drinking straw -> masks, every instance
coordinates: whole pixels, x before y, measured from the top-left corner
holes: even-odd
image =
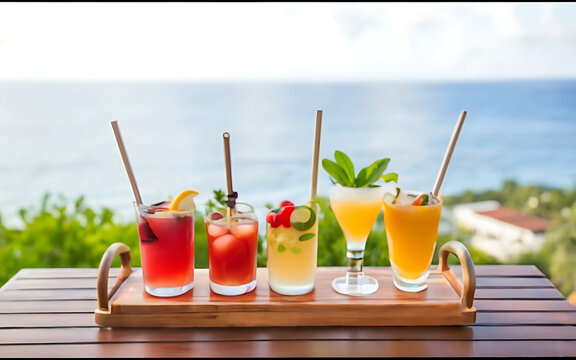
[[[443,161],[439,172],[435,182],[434,187],[432,194],[437,197],[443,180],[455,146],[461,129],[467,114],[467,111],[462,111],[456,124],[450,141],[445,153]]]
[[[133,172],[129,161],[118,125],[116,120],[111,122],[111,123],[115,136],[121,155],[126,171],[130,181],[131,185],[135,198],[137,204],[140,205],[142,204],[142,201]]]
[[[318,171],[319,156],[320,140],[322,120],[322,110],[317,110],[314,142],[313,157],[312,171],[311,190],[311,201],[315,198],[317,193]]]
[[[230,154],[230,146],[229,142],[230,138],[230,134],[226,131],[223,135],[224,147],[225,163],[227,183],[228,199],[228,207],[232,212],[235,207],[235,202],[237,195],[233,190],[232,181],[231,163]],[[227,209],[227,214],[229,212]]]

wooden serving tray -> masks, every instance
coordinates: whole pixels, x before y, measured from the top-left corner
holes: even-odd
[[[318,267],[316,275],[316,283],[313,291],[305,295],[293,296],[280,295],[269,288],[267,268],[257,268],[257,288],[250,293],[238,296],[225,296],[216,294],[209,289],[208,269],[195,269],[194,289],[180,296],[167,298],[154,297],[144,291],[141,269],[132,270],[129,265],[130,258],[128,246],[120,243],[113,244],[102,259],[98,280],[98,308],[95,312],[95,322],[102,327],[230,327],[285,326],[356,326],[461,325],[475,322],[476,310],[472,305],[475,288],[474,268],[467,250],[461,243],[453,241],[444,245],[440,252],[440,264],[437,269],[431,271],[426,290],[416,293],[403,292],[395,288],[392,281],[392,270],[388,267],[368,267],[364,269],[365,273],[377,279],[379,287],[375,293],[367,296],[349,296],[337,293],[331,287],[332,279],[345,275],[346,267]],[[120,254],[123,263],[116,285],[107,294],[109,266],[115,254]],[[448,268],[446,261],[449,252],[456,253],[462,264],[463,286]]]

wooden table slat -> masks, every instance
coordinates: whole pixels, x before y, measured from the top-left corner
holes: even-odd
[[[231,347],[228,343],[216,342],[125,343],[46,345],[31,346],[27,345],[18,345],[0,346],[0,355],[6,357],[164,357],[168,356],[175,357],[283,357],[327,356],[332,357],[352,356],[356,357],[375,356],[420,356],[425,353],[434,356],[567,356],[576,354],[576,341],[564,340],[520,341],[478,341],[473,343],[465,341],[416,341],[404,340],[376,341],[354,340],[353,347],[349,341],[333,340],[311,341],[237,341]]]
[[[395,356],[576,356],[576,306],[570,305],[536,266],[480,265],[475,267],[478,285],[474,304],[477,310],[476,324],[461,326],[404,327],[332,327],[157,329],[149,328],[123,329],[100,329],[94,322],[96,269],[23,269],[0,290],[0,357],[164,357],[168,356],[205,357],[328,356],[332,357]],[[455,265],[450,267],[457,275],[461,269]],[[112,268],[112,283],[118,269]]]
[[[161,329],[118,329],[114,330],[95,328],[46,328],[7,329],[1,330],[0,345],[68,343],[141,342],[205,342],[209,341],[318,340],[347,340],[353,338],[368,340],[527,340],[576,340],[576,326],[529,326],[523,325],[513,327],[509,326],[500,326],[486,327],[481,326],[451,327],[424,327],[416,329],[409,327],[332,327],[310,328],[278,327],[258,328],[253,331],[239,331],[233,328],[205,328],[201,330],[195,329],[187,331],[167,328]]]

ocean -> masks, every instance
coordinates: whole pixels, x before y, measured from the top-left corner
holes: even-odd
[[[257,209],[288,199],[296,203],[307,201],[310,193],[314,125],[317,109],[323,110],[320,159],[333,157],[334,150],[341,150],[349,155],[358,169],[386,156],[391,159],[387,171],[399,173],[399,186],[407,189],[431,191],[454,127],[461,111],[466,110],[468,114],[440,192],[446,195],[472,190],[497,189],[507,179],[514,179],[520,183],[566,188],[576,186],[576,80],[531,81],[428,83],[405,82],[359,83],[158,83],[52,83],[42,82],[0,83],[0,213],[6,222],[17,222],[19,208],[37,209],[46,192],[72,200],[84,194],[88,206],[112,208],[121,221],[134,221],[133,195],[115,140],[110,121],[118,121],[144,203],[158,202],[185,189],[194,189],[200,192],[197,203],[201,211],[213,189],[226,189],[222,133],[230,132],[233,183],[241,201],[253,204]],[[319,167],[318,195],[327,195],[331,184],[328,175]]]

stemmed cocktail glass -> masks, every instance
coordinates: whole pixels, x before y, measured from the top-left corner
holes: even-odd
[[[345,276],[334,279],[332,285],[337,292],[350,295],[366,295],[375,292],[378,288],[377,280],[364,274],[362,266],[366,241],[374,223],[382,207],[382,200],[384,196],[384,189],[380,187],[367,187],[361,188],[345,187],[336,183],[330,190],[329,197],[331,207],[342,230],[346,239],[347,255],[347,272]]]
[[[362,266],[366,241],[374,223],[383,206],[383,199],[387,189],[374,183],[380,179],[387,181],[397,181],[398,176],[394,173],[382,175],[391,159],[387,158],[378,160],[369,166],[360,170],[356,176],[353,164],[347,155],[340,151],[336,151],[334,155],[336,162],[326,159],[321,162],[325,171],[331,175],[334,184],[330,191],[329,197],[332,210],[345,236],[347,249],[347,272],[345,276],[334,279],[332,285],[333,289],[340,293],[350,295],[367,295],[375,292],[378,288],[378,283],[375,279],[364,274]]]

